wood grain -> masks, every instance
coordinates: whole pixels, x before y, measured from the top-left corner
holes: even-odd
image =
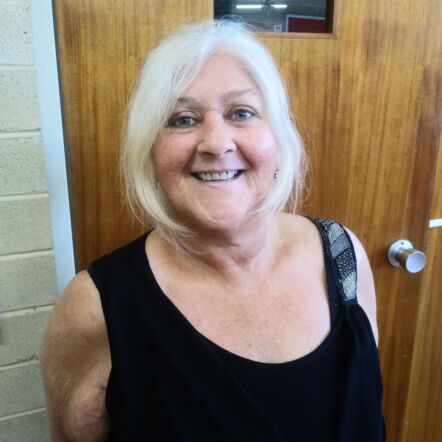
[[[413,442],[417,441],[436,442],[441,441],[442,429],[442,330],[441,326],[442,310],[442,227],[428,229],[426,242],[427,266],[424,272],[420,297],[417,325],[410,379],[407,405],[404,422],[404,433],[403,442]],[[442,137],[439,152],[432,211],[432,219],[442,218]]]

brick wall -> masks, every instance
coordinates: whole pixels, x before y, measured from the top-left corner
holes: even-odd
[[[44,404],[44,396],[38,365],[38,353],[42,332],[56,295],[56,279],[52,240],[43,143],[42,139],[36,73],[34,57],[30,3],[26,0],[0,0],[0,438],[1,442],[49,441]]]

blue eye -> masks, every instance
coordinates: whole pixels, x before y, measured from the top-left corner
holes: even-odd
[[[196,115],[182,114],[181,115],[177,114],[179,115],[174,115],[169,119],[167,123],[167,127],[171,128],[182,129],[186,129],[186,128],[195,126],[198,122]]]
[[[255,115],[252,111],[245,109],[241,109],[234,111],[232,115],[232,119],[237,121],[248,120],[254,116]]]
[[[183,128],[187,128],[192,126],[196,124],[196,121],[194,117],[187,115],[183,116],[182,116],[175,118],[174,118],[168,122],[168,126],[170,127]]]

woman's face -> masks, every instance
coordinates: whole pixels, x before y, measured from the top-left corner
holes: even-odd
[[[155,145],[153,156],[156,178],[166,197],[173,216],[179,221],[194,229],[229,230],[241,228],[254,217],[253,212],[264,199],[273,183],[275,172],[278,168],[279,150],[268,122],[262,97],[253,81],[234,59],[223,53],[211,57],[196,78],[180,98],[169,116],[167,125],[160,134]]]

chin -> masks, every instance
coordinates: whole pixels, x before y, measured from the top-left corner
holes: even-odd
[[[199,231],[204,232],[211,232],[214,234],[219,234],[230,235],[236,233],[241,232],[241,229],[247,229],[247,226],[253,221],[254,217],[242,215],[237,212],[226,214],[225,212],[220,216],[212,217],[200,220],[198,224],[194,225],[194,230],[198,233]]]
[[[240,223],[231,217],[228,217],[224,219],[219,219],[207,221],[199,225],[199,229],[207,231],[220,232],[228,232],[232,230],[237,230],[241,223]]]

